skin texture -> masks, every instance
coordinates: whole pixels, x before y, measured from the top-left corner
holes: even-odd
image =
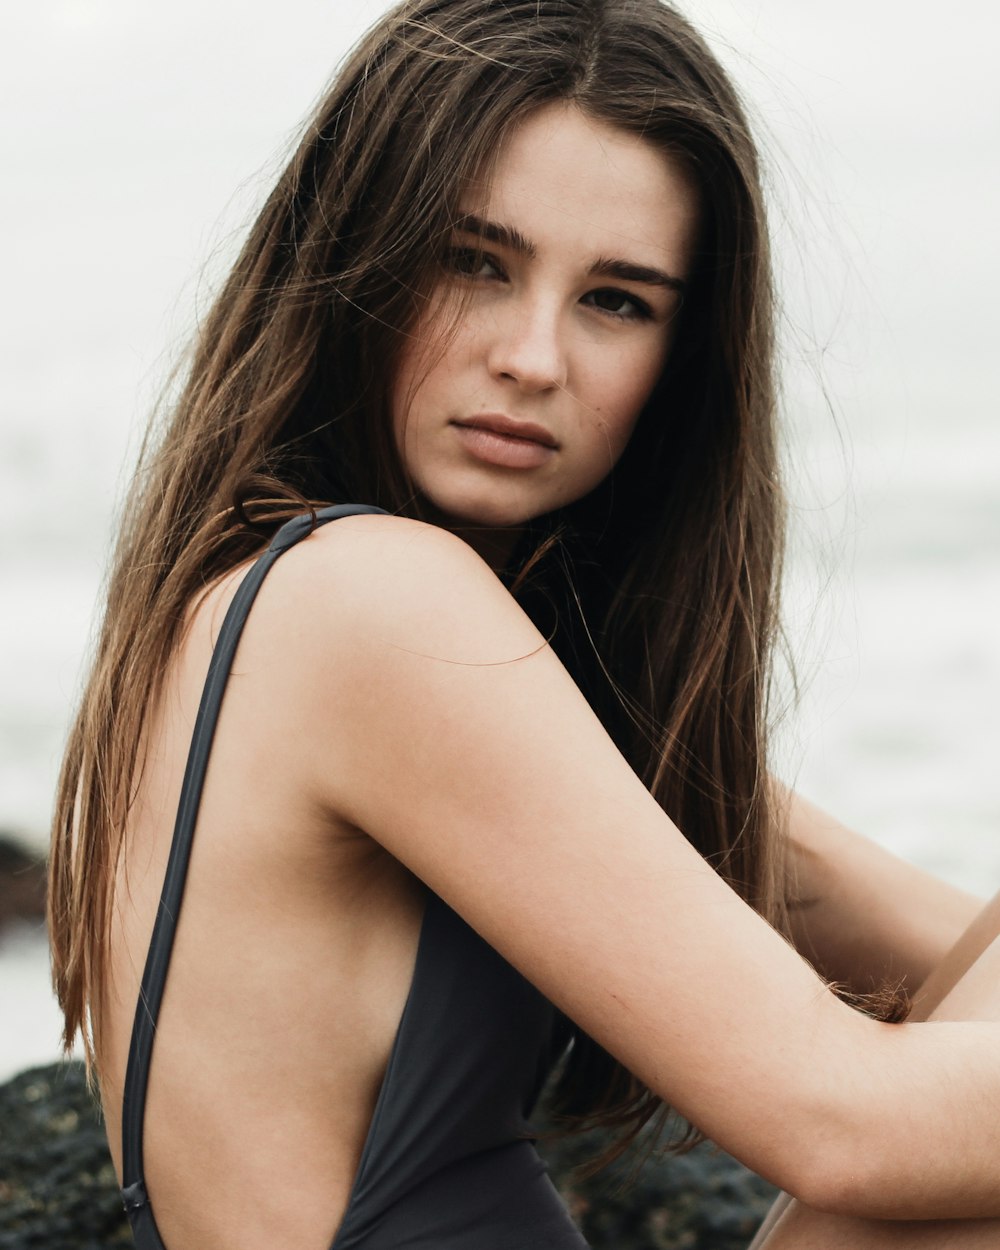
[[[697,193],[686,173],[652,146],[560,102],[536,111],[515,130],[499,156],[492,184],[470,186],[459,208],[477,220],[454,232],[444,278],[402,356],[395,391],[395,432],[402,456],[415,483],[445,521],[512,527],[582,497],[605,478],[624,449],[640,412],[667,359],[682,301],[677,287],[637,276],[641,268],[682,282],[690,270],[698,217]],[[540,427],[552,439],[537,465],[524,468],[487,463],[472,452],[466,422],[495,413]]]

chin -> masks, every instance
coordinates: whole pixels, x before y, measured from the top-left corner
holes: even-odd
[[[444,524],[492,529],[513,529],[521,527],[554,509],[557,505],[544,502],[493,494],[489,495],[450,496],[443,494],[424,496]]]

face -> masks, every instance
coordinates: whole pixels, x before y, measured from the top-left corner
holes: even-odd
[[[402,459],[423,497],[449,524],[490,528],[513,527],[581,498],[605,478],[625,448],[642,408],[664,367],[677,326],[683,286],[690,271],[698,221],[698,198],[693,182],[681,167],[644,140],[588,117],[569,103],[544,106],[516,127],[501,150],[491,183],[467,188],[441,280],[399,361],[393,392],[393,430]]]

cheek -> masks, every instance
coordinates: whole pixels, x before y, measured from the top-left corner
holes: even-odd
[[[391,391],[391,422],[398,453],[405,458],[406,444],[415,441],[422,411],[433,401],[436,379],[440,363],[435,361],[434,354],[428,350],[425,339],[410,339],[410,341],[400,354]]]
[[[667,350],[658,344],[656,351],[641,351],[622,353],[616,357],[613,368],[606,373],[602,387],[602,400],[599,406],[608,441],[617,459],[627,444],[644,406],[660,377],[666,362]]]
[[[458,317],[455,303],[439,295],[433,298],[424,315],[409,333],[398,357],[391,394],[392,425],[397,445],[402,453],[405,437],[413,438],[412,428],[420,423],[421,417],[446,408],[465,369],[471,350],[468,330]]]
[[[401,373],[397,378],[391,392],[391,429],[396,455],[405,474],[412,479],[416,467],[415,460],[416,445],[413,424],[415,405],[415,398],[409,379]]]

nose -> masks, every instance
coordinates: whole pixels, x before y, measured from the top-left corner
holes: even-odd
[[[497,317],[490,346],[488,363],[491,375],[499,379],[516,383],[519,388],[528,393],[539,393],[547,390],[565,388],[568,380],[567,345],[564,340],[565,331],[560,323],[560,310],[555,304],[542,298],[526,299],[512,301]]]

